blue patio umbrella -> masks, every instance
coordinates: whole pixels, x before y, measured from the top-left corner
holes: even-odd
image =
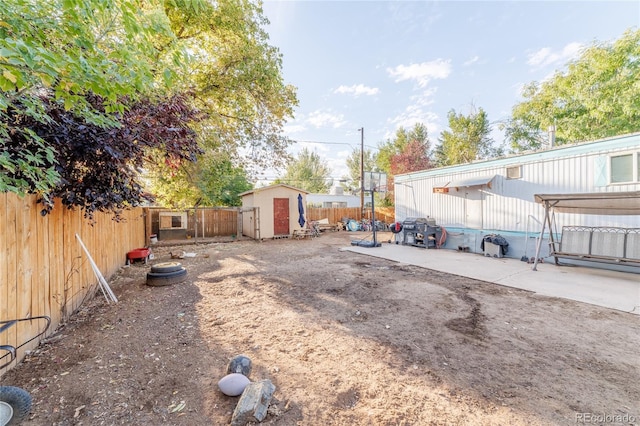
[[[304,210],[303,199],[301,194],[299,194],[298,197],[298,204],[299,216],[298,223],[299,223],[301,227],[303,227],[306,221],[305,222],[304,214]]]

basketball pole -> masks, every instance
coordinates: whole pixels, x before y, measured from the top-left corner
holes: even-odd
[[[374,195],[375,195],[376,187],[375,182],[372,186],[371,193],[372,216],[373,241],[373,245],[374,247],[378,247],[376,236],[375,212]]]

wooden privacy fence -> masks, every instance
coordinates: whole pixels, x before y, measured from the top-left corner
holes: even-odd
[[[144,211],[145,221],[145,232],[148,243],[151,236],[156,236],[160,241],[192,239],[196,240],[226,236],[230,237],[242,235],[242,219],[243,209],[231,207],[208,207],[181,209],[174,209],[163,207],[145,207]],[[305,212],[305,218],[310,221],[326,219],[332,224],[340,222],[346,218],[359,220],[363,218],[360,207],[344,208],[324,208],[306,207]],[[375,219],[387,223],[394,222],[395,213],[394,208],[388,208],[376,207]],[[371,208],[365,208],[364,218],[371,219]]]
[[[76,237],[80,237],[103,276],[108,279],[126,262],[126,252],[145,245],[145,229],[142,207],[123,212],[123,221],[117,222],[112,219],[112,215],[97,213],[93,226],[86,220],[81,211],[66,209],[58,203],[49,215],[41,216],[42,206],[36,203],[36,196],[19,197],[10,193],[0,193],[0,321],[39,316],[49,316],[51,320],[50,332],[77,310],[85,300],[93,295],[98,287],[98,281],[87,257]],[[19,346],[40,332],[45,323],[33,320],[20,322],[0,333],[0,345]],[[35,341],[18,351],[17,361],[23,357],[24,351],[38,345]],[[0,356],[4,355],[6,351],[0,351]]]
[[[360,221],[363,217],[360,207],[342,208],[323,208],[307,207],[305,218],[310,221],[315,221],[324,219],[328,219],[329,223],[336,223],[341,222],[343,218],[348,218]],[[387,223],[391,223],[395,221],[395,212],[393,207],[389,208],[383,208],[375,207],[375,219]],[[372,219],[371,208],[366,208],[364,214],[364,218]]]
[[[234,236],[238,234],[241,209],[237,208],[208,207],[179,210],[159,207],[149,207],[144,208],[146,232],[147,236],[155,235],[161,240],[170,240],[192,238],[212,238],[220,236]]]

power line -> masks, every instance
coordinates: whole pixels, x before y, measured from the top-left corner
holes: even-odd
[[[276,177],[265,176],[261,176],[256,179],[259,180],[270,180],[293,181],[299,181],[322,180],[328,180],[341,181],[339,182],[346,181],[354,181],[353,179],[349,178],[336,177],[318,178],[311,178],[303,179]]]
[[[322,144],[341,145],[345,145],[352,146],[352,144],[343,142],[336,142],[322,141],[302,140],[290,139],[294,142],[299,143],[307,143]]]
[[[292,141],[296,143],[310,143],[315,144],[336,145],[345,145],[350,146],[350,147],[355,149],[356,148],[354,144],[342,142],[317,141],[309,140],[303,140],[289,139]],[[379,149],[380,148],[364,144],[364,146],[372,149],[379,150]]]

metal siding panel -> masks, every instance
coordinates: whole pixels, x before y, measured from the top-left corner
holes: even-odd
[[[396,182],[403,182],[413,186],[413,192],[408,188],[401,192],[396,190],[396,214],[399,220],[410,216],[435,218],[439,225],[464,227],[464,198],[454,191],[447,194],[433,193],[433,187],[454,180],[461,180],[494,173],[498,175],[494,181],[491,189],[484,188],[483,222],[486,229],[525,232],[529,223],[529,233],[539,229],[538,221],[542,221],[544,212],[542,206],[534,202],[534,194],[539,193],[588,192],[640,190],[640,184],[600,187],[596,186],[596,169],[597,158],[619,151],[640,150],[639,135],[624,141],[608,141],[595,150],[594,143],[553,151],[548,151],[514,157],[420,172],[396,177]],[[556,214],[558,226],[578,224],[590,226],[638,226],[638,217],[609,217],[590,215],[578,215]],[[522,165],[522,178],[511,180],[505,178],[505,167],[514,165]],[[406,197],[415,197],[415,203]]]

